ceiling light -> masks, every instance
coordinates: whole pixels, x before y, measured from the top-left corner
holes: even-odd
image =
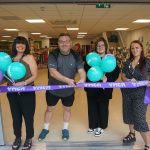
[[[132,22],[134,23],[150,23],[150,19],[138,19],[134,21]]]
[[[79,32],[77,33],[82,35],[83,34],[87,34],[87,32]]]
[[[48,36],[46,35],[40,35],[41,38],[46,38]]]
[[[6,38],[8,37],[12,37],[10,36],[1,36]]]
[[[3,30],[10,31],[20,31],[17,29],[5,29]]]
[[[51,37],[45,37],[48,38],[53,38]]]
[[[114,30],[128,30],[130,28],[117,28]]]
[[[40,33],[32,33],[30,34],[37,35],[42,34]]]
[[[82,35],[78,35],[76,36],[84,37],[86,35],[80,34]]]
[[[76,37],[79,38],[84,38],[82,37]]]
[[[67,30],[79,30],[79,28],[67,28]]]
[[[26,19],[25,21],[29,22],[30,23],[44,23],[46,22],[42,19]]]

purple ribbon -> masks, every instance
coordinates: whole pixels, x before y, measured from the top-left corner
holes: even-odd
[[[42,85],[38,86],[0,86],[0,93],[9,92],[24,92],[39,91],[54,90],[70,88],[85,88],[83,87],[90,88],[135,88],[139,87],[144,86],[150,82],[146,80],[145,81],[131,82],[105,82],[107,83],[99,82],[94,82],[96,83],[92,82],[88,83],[89,82],[81,83],[80,83],[74,86],[64,85],[58,85],[44,86],[46,85],[40,86]]]
[[[150,87],[147,87],[146,90],[144,100],[145,105],[146,104],[150,104]]]

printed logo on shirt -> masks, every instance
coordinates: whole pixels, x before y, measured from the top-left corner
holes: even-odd
[[[56,66],[53,64],[49,64],[49,66]]]

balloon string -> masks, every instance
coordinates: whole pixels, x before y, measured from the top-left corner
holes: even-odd
[[[103,76],[105,76],[106,72],[104,72]],[[105,90],[105,88],[102,89]]]
[[[3,76],[12,83],[16,83],[15,82],[5,75]]]

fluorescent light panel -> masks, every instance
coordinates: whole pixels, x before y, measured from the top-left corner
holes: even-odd
[[[1,37],[8,38],[12,36],[10,36],[3,36]]]
[[[84,37],[86,35],[76,35],[79,37]]]
[[[84,37],[82,36],[77,36],[77,39],[82,39]]]
[[[30,34],[37,35],[42,34],[40,33],[32,33]]]
[[[53,38],[51,37],[45,37],[48,38]]]
[[[40,35],[40,37],[45,38],[48,36],[46,35]]]
[[[10,31],[20,31],[17,29],[5,29],[3,30]]]
[[[44,23],[46,22],[42,19],[26,19],[25,21],[29,22],[30,23]]]
[[[82,35],[83,33],[83,35],[88,33],[86,32],[78,32],[79,36],[81,34]]]
[[[132,22],[134,23],[150,23],[150,19],[138,19],[134,21]]]
[[[79,30],[79,28],[67,28],[67,30]]]
[[[114,30],[128,30],[130,28],[117,28]]]

